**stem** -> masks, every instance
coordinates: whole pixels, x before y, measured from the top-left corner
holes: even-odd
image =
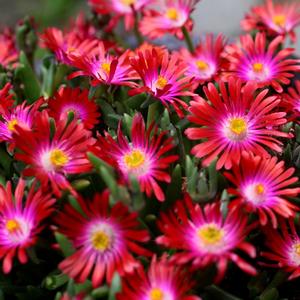
[[[184,25],[181,29],[182,29],[182,32],[184,36],[187,46],[190,52],[193,53],[195,49],[194,50],[194,46],[192,40],[188,31]]]

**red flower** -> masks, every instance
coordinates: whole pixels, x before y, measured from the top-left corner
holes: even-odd
[[[28,261],[26,250],[36,244],[37,236],[43,228],[41,222],[51,214],[55,200],[51,198],[49,194],[46,194],[39,189],[35,190],[36,184],[32,185],[26,197],[26,201],[23,202],[25,186],[25,181],[20,178],[14,194],[13,196],[12,192],[11,181],[7,182],[6,189],[0,184],[0,204],[1,208],[0,213],[0,258],[3,259],[3,272],[8,274],[11,270],[13,257],[17,256],[20,262],[24,264]]]
[[[266,87],[270,86],[280,93],[283,91],[282,85],[286,85],[290,84],[290,78],[294,77],[293,73],[300,70],[300,59],[292,59],[288,57],[296,50],[292,48],[285,48],[281,50],[278,49],[283,41],[283,37],[279,36],[275,38],[268,46],[265,34],[257,33],[254,39],[250,35],[242,36],[240,37],[241,45],[231,45],[226,47],[225,52],[225,56],[229,63],[229,70],[228,74],[224,74],[224,78],[226,78],[233,75],[244,82],[255,81],[259,87]]]
[[[68,113],[73,112],[75,119],[81,121],[84,125],[86,129],[92,129],[98,123],[98,119],[100,115],[98,111],[97,106],[93,100],[88,100],[88,95],[89,91],[85,90],[81,91],[80,88],[74,88],[62,87],[54,96],[53,98],[49,99],[48,105],[49,107],[49,115],[57,121],[62,121],[67,119]]]
[[[271,252],[262,252],[261,255],[266,258],[273,262],[272,264],[263,264],[268,266],[277,268],[281,268],[285,271],[291,273],[288,279],[291,280],[300,277],[300,238],[299,234],[297,234],[293,219],[289,219],[290,231],[284,221],[280,222],[280,231],[269,227],[264,228],[264,232],[266,237],[266,244],[269,248]]]
[[[51,133],[48,113],[44,110],[37,119],[35,129],[32,131],[25,130],[17,125],[13,135],[16,143],[16,147],[22,151],[15,153],[15,158],[26,163],[26,167],[23,173],[26,176],[35,176],[46,189],[50,180],[53,191],[57,196],[61,195],[61,189],[68,189],[74,191],[65,176],[69,174],[79,174],[90,170],[91,166],[86,156],[87,148],[94,142],[89,131],[85,130],[83,124],[79,124],[75,119],[67,126],[67,120],[61,120],[56,123],[55,133]]]
[[[58,231],[67,236],[73,242],[76,252],[62,261],[58,266],[65,274],[79,282],[84,282],[91,275],[92,283],[94,287],[100,286],[105,277],[107,282],[110,283],[116,270],[121,276],[127,273],[132,273],[135,268],[139,266],[139,262],[132,256],[131,252],[140,255],[151,255],[151,253],[137,244],[149,241],[149,235],[147,231],[139,229],[139,224],[136,213],[130,213],[127,207],[120,202],[109,208],[109,194],[105,192],[102,194],[96,194],[92,201],[77,199],[84,214],[80,213],[70,205],[66,205],[65,210],[56,217],[56,222],[58,225]]]
[[[180,267],[173,264],[164,256],[158,261],[155,255],[153,257],[147,274],[141,265],[133,274],[123,277],[122,286],[122,291],[116,296],[118,300],[139,300],[143,299],[156,300],[170,299],[175,300],[200,300],[200,298],[190,294],[191,289],[195,286],[195,282],[192,280],[192,276],[185,270]]]
[[[300,188],[293,188],[288,186],[298,181],[298,177],[292,177],[294,172],[294,168],[284,169],[284,161],[278,162],[277,157],[272,157],[267,159],[244,152],[239,163],[233,165],[232,173],[225,173],[225,175],[237,188],[229,188],[229,192],[237,196],[237,198],[231,202],[230,206],[234,206],[243,204],[251,211],[257,211],[259,216],[261,225],[266,225],[267,221],[267,216],[269,216],[272,222],[273,227],[277,227],[277,223],[276,214],[280,215],[286,218],[292,217],[299,208],[288,201],[284,197],[294,197],[298,195],[300,191]]]
[[[148,49],[143,52],[138,52],[136,57],[131,57],[130,59],[132,67],[136,70],[143,82],[143,86],[129,92],[130,96],[144,92],[147,92],[160,101],[168,108],[172,106],[180,117],[184,116],[183,110],[189,106],[186,103],[178,97],[187,96],[194,96],[194,94],[188,90],[192,85],[191,77],[183,76],[187,69],[185,63],[178,59],[177,55],[171,55],[166,51],[159,55],[155,48],[151,49]]]
[[[220,207],[220,202],[205,205],[203,209],[197,204],[193,204],[190,197],[186,196],[184,200],[176,202],[175,207],[166,213],[162,213],[158,222],[158,226],[163,235],[156,239],[157,243],[165,246],[170,249],[175,249],[178,251],[172,256],[172,260],[176,263],[181,264],[191,263],[191,269],[195,270],[199,268],[203,268],[213,263],[217,264],[218,273],[216,279],[216,283],[224,277],[227,267],[229,261],[233,261],[240,268],[251,275],[256,275],[256,270],[239,256],[234,251],[240,249],[254,259],[256,252],[254,246],[245,241],[251,227],[247,227],[247,217],[242,214],[239,209],[230,209],[226,217],[223,217]]]
[[[256,89],[254,84],[248,83],[243,88],[241,82],[231,78],[227,88],[224,82],[219,81],[220,95],[214,84],[209,83],[207,87],[204,87],[204,91],[209,102],[200,97],[190,103],[191,105],[189,109],[190,113],[187,120],[203,127],[199,128],[188,128],[185,132],[188,138],[194,140],[206,139],[193,147],[192,153],[199,158],[205,158],[202,165],[207,166],[218,156],[217,169],[221,169],[224,165],[227,170],[232,167],[233,162],[239,163],[242,151],[252,152],[257,155],[268,157],[270,156],[265,147],[278,152],[282,151],[282,143],[274,137],[289,137],[291,136],[276,129],[286,123],[285,112],[273,112],[273,110],[281,101],[275,96],[266,97],[268,92],[267,88],[256,95]]]
[[[292,121],[299,123],[300,113],[300,80],[297,80],[294,87],[289,87],[287,93],[282,94],[282,100],[281,105],[284,110],[288,112],[289,116],[289,120]]]
[[[15,38],[14,34],[9,28],[5,28],[0,34],[0,64],[4,67],[15,66],[17,62],[19,57],[19,53],[16,47]]]
[[[130,175],[136,177],[140,184],[140,189],[145,192],[149,198],[153,192],[159,201],[163,201],[165,197],[163,191],[156,181],[170,182],[171,178],[166,170],[170,164],[178,159],[177,155],[163,156],[174,147],[173,141],[172,137],[165,139],[167,132],[162,132],[158,135],[158,128],[153,129],[153,125],[146,129],[144,121],[141,114],[136,114],[133,120],[131,134],[131,143],[126,139],[121,130],[121,126],[119,126],[117,136],[117,142],[107,133],[103,136],[99,136],[97,147],[93,147],[92,151],[99,157],[119,170],[125,181],[128,181]]]

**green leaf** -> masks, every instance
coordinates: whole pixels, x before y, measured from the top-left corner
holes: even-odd
[[[110,289],[109,294],[108,300],[116,300],[116,294],[121,291],[121,280],[119,275],[116,271],[113,277]]]
[[[276,288],[271,288],[273,289],[270,289],[264,292],[259,298],[259,300],[278,300],[279,298],[279,294]]]
[[[48,276],[45,278],[42,284],[45,288],[50,290],[54,290],[67,283],[69,279],[67,275],[61,273],[61,274],[54,275]]]
[[[211,297],[210,300],[242,300],[242,299],[230,294],[231,293],[226,292],[220,288],[214,285],[212,285],[208,287],[207,286],[206,290]]]
[[[75,252],[75,250],[70,240],[64,235],[58,232],[54,232],[56,233],[54,234],[57,242],[59,244],[60,248],[62,251],[65,257],[67,257],[71,255]]]

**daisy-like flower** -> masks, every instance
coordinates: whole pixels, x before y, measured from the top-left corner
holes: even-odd
[[[266,0],[264,5],[257,6],[253,7],[250,13],[246,15],[245,19],[241,23],[242,28],[247,31],[258,30],[262,31],[266,31],[269,35],[274,36],[280,35],[284,37],[287,35],[289,35],[294,43],[296,40],[296,35],[294,30],[296,26],[300,25],[300,4],[296,1],[288,2],[290,1],[285,1],[282,3],[275,3],[271,0]]]
[[[241,213],[239,209],[230,209],[226,217],[223,217],[220,207],[220,202],[216,202],[212,204],[206,204],[203,209],[197,204],[193,204],[190,197],[186,195],[184,201],[178,201],[173,209],[166,213],[162,213],[157,225],[163,234],[156,239],[157,243],[171,249],[175,249],[178,251],[172,257],[175,263],[180,264],[191,263],[191,269],[204,268],[216,262],[218,271],[215,280],[217,283],[224,277],[227,267],[229,261],[233,261],[237,266],[250,275],[256,275],[256,270],[242,258],[235,253],[237,249],[241,250],[253,258],[256,256],[255,248],[245,240],[250,231],[250,227],[247,226],[247,217]]]
[[[19,57],[19,53],[16,47],[15,39],[14,34],[10,29],[6,28],[0,34],[0,63],[3,67],[14,66],[17,62]]]
[[[276,38],[267,46],[266,35],[262,33],[257,33],[254,39],[249,35],[241,36],[240,41],[242,45],[228,45],[225,49],[225,56],[229,63],[227,76],[234,76],[242,80],[243,82],[254,81],[261,87],[272,86],[277,92],[281,93],[283,90],[282,85],[286,85],[290,83],[290,78],[294,77],[293,73],[300,70],[299,60],[288,58],[296,50],[292,48],[287,48],[277,51],[283,41],[283,37],[279,36]],[[226,73],[223,77],[226,78]]]
[[[138,245],[149,240],[149,235],[147,231],[139,229],[139,223],[137,219],[137,213],[130,213],[125,205],[120,202],[109,208],[109,195],[106,191],[102,194],[96,194],[92,201],[77,199],[84,214],[80,213],[70,205],[66,206],[65,210],[56,217],[56,222],[58,225],[58,231],[67,236],[72,242],[76,250],[75,253],[65,259],[59,264],[59,268],[66,274],[78,282],[84,282],[91,274],[91,279],[94,287],[99,287],[105,278],[108,283],[110,283],[116,270],[121,276],[127,273],[131,273],[140,263],[133,257],[132,253],[145,256],[151,255],[152,253]]]
[[[80,90],[80,88],[74,88],[62,87],[54,96],[53,98],[49,99],[48,105],[49,109],[49,116],[54,118],[57,121],[62,120],[66,120],[69,113],[73,113],[76,120],[80,120],[84,125],[86,129],[92,129],[98,123],[98,119],[100,115],[98,111],[97,106],[93,100],[89,100],[88,96],[89,90]]]
[[[108,31],[114,28],[117,24],[120,18],[124,16],[125,29],[128,30],[132,29],[134,24],[135,18],[135,12],[140,11],[147,5],[154,0],[89,0],[89,4],[95,12],[101,15],[105,15],[108,14],[113,16],[107,28]]]
[[[204,91],[209,102],[200,97],[192,101],[189,109],[190,113],[188,120],[192,123],[202,126],[201,128],[188,128],[185,132],[188,138],[192,140],[206,139],[192,148],[192,154],[200,158],[204,158],[203,165],[208,166],[213,160],[219,156],[216,166],[218,170],[224,166],[229,170],[232,166],[233,162],[239,163],[242,151],[250,151],[257,155],[268,157],[270,156],[265,147],[277,152],[282,152],[282,143],[275,137],[283,137],[288,138],[292,135],[279,131],[277,128],[287,122],[285,118],[286,112],[273,112],[273,110],[281,101],[275,96],[265,97],[268,93],[268,89],[263,90],[257,96],[255,85],[250,82],[242,87],[241,81],[230,78],[227,88],[223,81],[218,81],[221,95],[213,83],[209,83],[207,87],[204,87]]]
[[[190,274],[179,266],[172,264],[164,255],[159,261],[155,255],[152,259],[151,264],[148,271],[146,273],[142,265],[137,269],[135,273],[123,277],[122,284],[122,291],[116,296],[118,300],[139,300],[143,299],[148,300],[200,300],[200,298],[191,294],[190,292],[195,283],[192,279],[191,274]]]
[[[0,113],[1,115],[6,113],[7,111],[13,107],[14,103],[13,94],[9,91],[12,90],[12,84],[10,83],[6,83],[4,87],[1,89],[0,90]]]
[[[138,79],[136,74],[130,65],[128,61],[128,56],[129,50],[125,52],[119,56],[114,56],[108,53],[105,48],[103,43],[99,43],[96,52],[89,55],[72,56],[73,62],[73,66],[77,67],[81,71],[77,71],[70,75],[70,79],[79,76],[91,76],[92,78],[91,84],[94,86],[101,84],[112,85],[121,85],[133,87],[138,86],[132,80]]]
[[[25,186],[25,181],[20,178],[14,194],[13,196],[11,183],[7,182],[6,189],[0,184],[0,204],[1,208],[0,213],[0,258],[3,259],[3,272],[8,273],[11,271],[13,258],[17,256],[20,262],[24,264],[28,261],[26,250],[37,242],[38,235],[43,228],[42,221],[50,215],[53,210],[53,205],[56,199],[52,199],[49,194],[43,193],[40,189],[36,190],[34,183],[26,196],[26,200],[24,203],[23,201]]]
[[[282,94],[282,99],[281,106],[288,112],[289,116],[289,120],[294,121],[299,123],[300,121],[300,80],[298,80],[294,83],[294,87],[289,87],[287,93]]]
[[[131,57],[130,60],[132,66],[139,75],[143,82],[143,86],[129,91],[130,95],[140,94],[138,93],[146,92],[150,94],[155,98],[160,100],[168,109],[171,105],[180,117],[184,116],[183,110],[187,109],[188,105],[178,97],[187,96],[194,96],[194,94],[189,90],[193,83],[191,78],[183,75],[187,69],[186,64],[178,58],[176,54],[171,55],[166,51],[159,54],[153,47],[152,52],[149,48],[143,52],[138,52],[138,57]]]
[[[289,230],[285,221],[280,222],[280,231],[267,226],[264,230],[266,238],[266,244],[270,250],[269,252],[262,251],[261,255],[266,258],[273,262],[272,264],[264,264],[271,267],[280,268],[289,273],[291,273],[288,279],[291,280],[296,278],[300,276],[300,237],[296,230],[295,225],[293,219],[289,219],[290,230]]]
[[[116,141],[107,133],[103,136],[99,136],[97,147],[93,147],[92,151],[99,157],[119,170],[126,182],[130,175],[136,177],[140,184],[141,190],[146,193],[149,198],[154,192],[156,198],[160,201],[164,201],[164,193],[156,181],[170,182],[171,178],[166,170],[170,164],[178,159],[178,155],[172,155],[164,156],[168,151],[174,148],[173,139],[172,137],[164,139],[168,132],[162,132],[158,134],[158,128],[153,129],[153,125],[146,129],[144,121],[141,114],[136,114],[133,120],[131,135],[131,143],[126,139],[121,130],[121,126],[119,126]]]
[[[187,49],[183,48],[179,54],[182,60],[186,63],[188,67],[185,73],[187,76],[196,78],[197,86],[199,83],[202,84],[208,81],[218,78],[219,73],[221,68],[223,59],[221,56],[221,54],[224,48],[224,39],[222,35],[217,36],[215,40],[212,34],[206,35],[205,41],[201,42],[196,48],[194,54],[190,53]]]
[[[247,152],[244,152],[239,163],[240,164],[234,164],[231,173],[225,173],[225,176],[237,187],[228,189],[229,192],[237,196],[237,198],[231,202],[231,206],[241,205],[242,204],[250,211],[257,211],[261,225],[267,225],[268,217],[271,219],[273,227],[277,228],[277,221],[276,214],[280,215],[286,218],[293,217],[299,208],[288,201],[285,197],[287,196],[296,197],[300,192],[300,188],[291,188],[290,185],[298,181],[298,177],[292,177],[294,172],[294,168],[285,169],[283,161],[279,162],[277,157],[272,157],[268,159],[253,155]]]
[[[56,196],[61,196],[61,190],[67,189],[74,193],[75,192],[68,181],[65,176],[69,174],[79,174],[90,170],[91,166],[86,156],[87,148],[95,142],[91,136],[91,132],[84,129],[84,125],[74,120],[67,125],[67,120],[61,120],[56,123],[55,132],[53,133],[50,125],[48,113],[44,110],[35,121],[36,125],[32,131],[24,130],[22,127],[16,126],[13,136],[17,147],[20,151],[15,153],[15,159],[23,162],[27,165],[23,172],[24,176],[35,176],[41,183],[43,188],[48,188],[49,181]]]
[[[191,19],[191,14],[195,8],[196,4],[201,0],[157,0],[153,2],[159,10],[156,9],[154,10],[145,11],[145,15],[141,21],[139,27],[142,34],[152,39],[158,38],[168,33],[174,35],[175,35],[179,38],[183,38],[182,32],[182,28],[185,27],[188,31],[192,30],[193,23]]]

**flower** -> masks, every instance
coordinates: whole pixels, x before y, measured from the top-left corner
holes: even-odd
[[[119,56],[114,56],[108,53],[105,48],[103,43],[99,43],[98,47],[96,52],[89,55],[72,56],[73,61],[73,65],[79,69],[68,77],[72,78],[80,76],[91,76],[92,80],[91,84],[94,86],[101,84],[112,85],[122,85],[126,86],[135,87],[137,84],[131,81],[137,79],[137,76],[128,62],[128,56],[129,50],[125,52]]]
[[[266,0],[264,5],[257,6],[253,7],[250,13],[246,15],[245,19],[241,23],[242,28],[247,31],[258,30],[265,31],[272,36],[276,36],[280,35],[284,37],[289,34],[293,42],[297,41],[296,40],[296,35],[294,31],[295,27],[300,24],[300,5],[296,1],[292,2],[286,1],[282,3],[275,3],[271,0]]]
[[[5,114],[7,110],[11,109],[13,107],[14,103],[13,94],[9,93],[12,88],[12,84],[10,83],[6,83],[4,87],[1,89],[0,90],[0,112],[1,114]]]
[[[286,112],[274,112],[273,110],[281,101],[275,96],[265,97],[268,93],[268,88],[255,95],[256,91],[255,85],[250,82],[242,87],[241,81],[230,78],[227,88],[223,81],[218,82],[221,94],[220,95],[214,84],[210,83],[204,88],[204,92],[209,102],[200,97],[190,103],[188,121],[204,127],[198,128],[188,128],[185,132],[188,138],[192,140],[207,139],[192,148],[192,154],[200,158],[204,158],[203,165],[208,166],[213,160],[219,156],[216,167],[220,170],[224,165],[226,169],[230,169],[233,162],[239,163],[242,151],[250,151],[257,155],[267,157],[271,156],[264,147],[266,147],[277,152],[282,152],[282,143],[275,137],[292,137],[287,133],[282,132],[276,129],[288,121],[284,118]]]
[[[88,90],[80,90],[80,88],[74,88],[62,87],[54,96],[53,98],[50,98],[48,103],[49,109],[49,116],[54,118],[57,121],[62,120],[66,120],[69,113],[73,113],[76,120],[80,120],[84,125],[86,129],[92,129],[98,123],[98,119],[100,115],[97,109],[97,106],[93,100],[89,100],[88,96],[89,92]]]
[[[174,35],[175,35],[179,38],[183,37],[181,29],[184,27],[189,31],[192,31],[193,23],[190,17],[196,5],[200,0],[163,0],[161,1],[153,1],[159,9],[144,11],[145,15],[139,24],[139,28],[142,34],[152,39],[158,38],[168,33]]]
[[[156,181],[160,181],[169,183],[171,179],[170,176],[166,170],[170,164],[178,159],[178,155],[164,155],[174,147],[173,140],[171,137],[164,139],[168,133],[164,131],[158,134],[158,128],[153,129],[153,125],[146,129],[142,114],[136,114],[133,119],[131,134],[131,142],[130,144],[121,131],[121,126],[119,126],[117,134],[117,140],[115,140],[107,133],[103,136],[98,136],[98,144],[91,151],[106,162],[118,169],[126,182],[131,176],[135,176],[139,182],[141,191],[145,192],[149,198],[153,192],[155,196],[160,202],[165,199],[163,191]]]
[[[182,110],[187,108],[189,106],[183,101],[179,97],[185,96],[195,96],[189,89],[192,84],[191,78],[184,75],[188,67],[175,55],[171,55],[166,51],[162,53],[158,54],[157,50],[153,48],[152,51],[148,49],[143,52],[138,52],[138,57],[131,57],[130,60],[132,66],[139,75],[143,82],[143,86],[130,91],[129,90],[129,95],[135,95],[143,92],[147,92],[155,98],[159,100],[167,107],[172,106],[179,116],[183,117],[184,115]]]
[[[135,19],[135,12],[140,11],[147,5],[154,0],[89,0],[89,4],[95,12],[101,15],[112,14],[113,16],[108,25],[107,30],[109,31],[113,29],[117,24],[120,18],[124,17],[125,28],[127,31],[133,28]]]
[[[65,176],[69,174],[79,174],[90,170],[91,166],[86,156],[87,147],[95,143],[90,132],[84,129],[84,125],[79,123],[75,120],[67,124],[68,120],[59,120],[56,124],[55,132],[51,132],[49,120],[49,117],[46,111],[43,111],[37,119],[35,128],[31,131],[25,130],[17,125],[13,135],[17,148],[21,151],[15,152],[15,159],[25,163],[26,167],[23,173],[26,176],[35,176],[41,183],[43,188],[47,188],[50,181],[54,194],[60,197],[62,189],[67,189],[74,193],[75,192],[68,181]]]
[[[78,282],[84,282],[91,275],[92,285],[97,288],[103,282],[104,276],[109,284],[110,283],[116,270],[120,275],[133,272],[134,269],[139,266],[139,262],[132,256],[131,252],[140,255],[151,255],[151,253],[137,244],[149,241],[149,235],[147,231],[139,229],[139,223],[137,219],[137,213],[131,213],[125,205],[120,202],[116,203],[113,207],[109,208],[109,192],[95,195],[92,201],[78,199],[78,202],[84,214],[80,213],[70,205],[66,205],[65,209],[57,215],[56,220],[59,232],[67,236],[72,242],[76,250],[74,254],[66,258],[59,264],[59,268],[66,274]]]
[[[19,53],[16,46],[14,33],[8,28],[5,28],[0,34],[0,64],[4,67],[6,68],[10,66],[15,66],[17,62],[19,57]]]
[[[215,202],[211,204],[206,204],[203,209],[197,204],[193,204],[190,197],[186,194],[185,199],[176,202],[174,208],[165,213],[162,213],[158,221],[158,226],[163,235],[159,236],[156,241],[159,245],[163,245],[170,249],[174,249],[178,251],[172,256],[172,260],[177,264],[185,264],[190,262],[192,265],[192,269],[204,268],[216,262],[218,271],[215,280],[217,283],[224,277],[227,267],[229,261],[233,261],[237,266],[250,275],[256,275],[256,270],[243,259],[234,252],[237,249],[241,250],[253,258],[256,256],[255,248],[245,240],[252,227],[247,225],[247,217],[241,213],[239,209],[230,209],[226,217],[223,217],[220,208],[220,202]]]
[[[266,225],[267,221],[267,215],[271,219],[273,227],[276,228],[277,224],[276,214],[280,215],[286,218],[293,217],[298,208],[287,200],[285,198],[287,195],[293,197],[298,195],[300,191],[300,188],[293,188],[288,186],[298,181],[298,177],[292,177],[295,168],[284,169],[284,161],[278,162],[278,157],[264,158],[255,156],[250,153],[244,152],[239,163],[240,164],[234,164],[231,173],[225,173],[225,176],[233,183],[236,188],[227,189],[230,193],[236,195],[237,199],[233,200],[230,205],[233,206],[244,204],[250,211],[257,211],[259,216],[261,225]]]
[[[243,82],[254,81],[261,87],[272,86],[277,92],[281,93],[283,89],[281,85],[286,85],[290,83],[290,78],[294,77],[293,73],[300,70],[299,60],[290,58],[288,57],[296,50],[292,48],[285,48],[276,52],[283,41],[283,37],[279,36],[271,41],[268,47],[265,34],[257,33],[254,39],[250,35],[240,36],[241,46],[233,45],[228,45],[225,50],[225,58],[229,61],[228,72],[224,74],[225,80],[229,76],[234,76],[242,80]]]
[[[299,122],[300,112],[300,80],[298,80],[294,82],[294,87],[289,87],[287,93],[283,93],[282,96],[282,100],[281,105],[283,109],[289,113],[289,120],[300,123]]]
[[[1,208],[0,213],[0,258],[3,259],[3,273],[9,273],[12,268],[12,261],[14,256],[18,257],[19,261],[23,264],[27,262],[27,258],[26,249],[35,245],[38,235],[43,228],[42,221],[52,213],[55,200],[51,198],[49,194],[42,192],[41,189],[35,189],[36,185],[32,184],[26,197],[26,201],[24,203],[23,201],[25,186],[26,184],[22,177],[18,182],[14,195],[12,193],[12,186],[10,181],[7,182],[6,187],[0,186],[0,204]]]
[[[274,263],[268,266],[279,268],[283,268],[287,272],[291,273],[288,279],[291,280],[296,278],[300,276],[300,238],[296,231],[294,222],[292,218],[289,219],[290,233],[284,221],[280,222],[280,231],[267,226],[263,229],[266,237],[266,244],[270,251],[270,252],[263,251],[260,256],[262,256],[274,262]]]
[[[200,300],[200,298],[190,294],[190,292],[195,283],[188,271],[183,269],[179,266],[172,264],[164,255],[159,261],[154,255],[153,257],[148,272],[145,272],[144,268],[141,266],[132,274],[123,277],[122,284],[122,291],[116,295],[117,300],[139,300],[143,299],[156,300]]]
[[[210,35],[206,35],[205,41],[201,42],[196,48],[195,52],[191,53],[185,48],[181,49],[179,54],[181,59],[185,62],[188,67],[185,73],[186,76],[193,77],[198,84],[202,84],[208,81],[218,78],[219,72],[220,72],[223,61],[221,54],[224,48],[224,39],[222,35],[218,35],[215,40],[212,34],[208,34]]]

